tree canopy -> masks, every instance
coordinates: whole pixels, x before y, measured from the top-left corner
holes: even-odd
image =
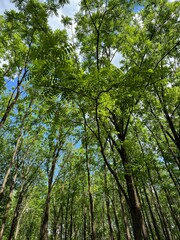
[[[180,21],[179,17],[180,7],[179,1],[159,0],[155,1],[83,0],[79,3],[80,8],[73,18],[61,15],[61,21],[65,28],[53,30],[48,23],[48,17],[52,14],[58,15],[58,10],[70,1],[13,0],[18,10],[6,11],[0,18],[0,180],[0,240],[67,240],[71,239],[112,240],[178,240],[180,236],[179,209],[180,128]],[[118,64],[114,64],[114,59],[119,57]],[[68,28],[72,30],[71,37]]]

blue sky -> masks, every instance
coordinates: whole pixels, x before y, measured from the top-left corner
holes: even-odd
[[[1,0],[0,3],[0,12],[1,16],[6,9],[9,10],[14,8],[15,7],[14,4],[11,3],[10,0]]]

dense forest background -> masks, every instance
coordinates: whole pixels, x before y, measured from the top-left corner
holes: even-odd
[[[179,65],[180,49],[180,2],[163,0],[130,1],[122,0],[80,0],[79,10],[72,19],[66,15],[61,17],[64,28],[53,30],[48,24],[48,19],[69,1],[12,0],[16,4],[17,10],[6,11],[0,18],[0,188],[0,240],[105,240],[180,240],[180,203],[179,199],[180,137],[180,69]],[[119,57],[119,63],[114,65],[112,60]]]

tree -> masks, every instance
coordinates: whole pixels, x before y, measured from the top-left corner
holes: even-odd
[[[133,239],[138,240],[153,239],[179,239],[179,208],[177,200],[179,195],[178,181],[179,175],[179,105],[179,30],[179,3],[165,1],[142,1],[137,4],[132,1],[101,1],[81,0],[80,10],[72,21],[76,23],[76,39],[72,47],[66,29],[52,31],[46,22],[51,11],[55,12],[66,2],[52,1],[15,1],[19,10],[7,12],[0,20],[0,57],[5,56],[5,63],[1,68],[1,95],[0,100],[1,114],[0,155],[1,197],[0,212],[1,239],[94,239]],[[113,65],[112,61],[116,54],[120,57],[120,66]],[[63,16],[64,25],[71,24],[71,19]],[[14,78],[14,84],[9,86],[7,82]]]

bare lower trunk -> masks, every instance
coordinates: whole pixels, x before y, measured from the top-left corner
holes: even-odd
[[[62,144],[60,140],[60,133],[58,139],[56,146],[54,146],[50,171],[48,175],[48,191],[44,208],[44,212],[43,214],[42,221],[41,225],[40,232],[39,240],[48,240],[48,227],[49,215],[50,203],[51,197],[51,193],[53,186],[53,181],[54,175],[57,159],[59,155],[60,149],[61,151]],[[50,159],[49,160],[50,162]]]
[[[85,145],[86,167],[87,172],[88,188],[89,200],[90,208],[91,224],[90,222],[91,226],[91,239],[94,240],[96,239],[95,220],[94,222],[94,201],[91,188],[91,183],[90,166],[90,161],[88,153],[88,143],[87,128],[86,130],[87,125],[85,115],[84,117],[84,123],[85,139]]]
[[[51,191],[48,191],[48,192],[45,204],[44,212],[41,226],[40,233],[40,238],[38,239],[43,240],[48,240],[48,225],[49,215],[50,199]]]
[[[145,187],[144,189],[144,193],[146,198],[146,202],[147,202],[150,213],[150,214],[152,221],[156,237],[159,239],[161,239],[161,234],[158,226],[157,221],[155,217],[150,203],[149,198],[147,194]]]
[[[16,205],[12,222],[9,235],[8,240],[12,240],[14,237],[15,231],[16,233],[16,229],[18,222],[18,220],[22,210],[21,208],[22,206],[23,199],[25,195],[25,190],[23,185],[22,188],[19,194],[18,201]]]
[[[5,211],[2,222],[2,225],[0,231],[0,240],[2,240],[4,232],[6,222],[8,214],[10,207],[13,194],[15,182],[16,182],[17,174],[17,170],[14,176],[12,184],[10,189],[9,198],[6,206]]]
[[[133,229],[134,236],[135,240],[147,240],[148,238],[142,214],[141,209],[140,203],[137,192],[134,182],[133,176],[132,176],[129,168],[129,164],[127,155],[125,150],[124,147],[121,146],[121,148],[119,152],[121,156],[124,168],[125,173],[125,177],[127,189],[128,194],[130,203],[129,208],[130,206],[130,211],[132,219]]]
[[[119,196],[121,208],[122,218],[124,223],[125,233],[125,239],[127,240],[131,240],[131,236],[130,229],[128,221],[127,214],[125,211],[124,205],[121,193],[119,193]]]
[[[94,219],[94,202],[92,193],[91,188],[91,181],[90,172],[89,161],[87,164],[88,181],[88,187],[89,199],[90,207],[91,223],[91,239],[94,240],[96,239],[96,233]]]
[[[24,206],[22,211],[21,212],[19,217],[17,221],[17,224],[14,235],[14,240],[17,240],[18,239],[18,235],[20,227],[20,223],[24,212],[26,209],[28,202],[27,202],[25,206]]]
[[[105,189],[105,196],[106,208],[106,212],[108,221],[109,229],[109,236],[110,238],[108,239],[114,240],[113,228],[112,227],[111,221],[110,206],[109,198],[108,193],[107,179],[106,172],[106,166],[104,166],[104,181],[105,187],[104,185]]]
[[[115,221],[117,232],[116,237],[117,235],[117,239],[121,239],[121,231],[120,230],[118,217],[116,212],[116,208],[115,205],[114,200],[110,201],[112,202],[112,206],[114,215]]]
[[[16,144],[12,158],[8,168],[4,177],[2,185],[0,191],[0,201],[2,200],[4,193],[4,192],[6,185],[7,182],[10,174],[11,169],[14,164],[15,159],[18,151],[22,136],[20,134],[16,142]]]
[[[67,240],[68,238],[68,223],[69,225],[68,220],[69,208],[70,194],[70,183],[69,181],[68,191],[66,203],[65,216],[65,222],[64,226],[65,224],[64,231],[65,229],[64,234],[64,239]]]
[[[86,240],[87,239],[86,234],[87,222],[86,217],[87,219],[86,212],[86,208],[83,208],[83,239]]]

